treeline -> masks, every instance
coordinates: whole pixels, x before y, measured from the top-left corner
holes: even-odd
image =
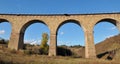
[[[6,40],[2,38],[0,40],[0,44],[8,44],[9,42],[9,40]]]

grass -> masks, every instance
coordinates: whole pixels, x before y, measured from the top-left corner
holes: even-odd
[[[68,56],[70,57],[65,56],[67,57],[60,56],[56,56],[52,57],[44,55],[34,55],[36,54],[31,55],[27,55],[23,53],[20,51],[16,51],[16,53],[10,52],[10,49],[9,52],[7,48],[5,52],[5,50],[0,50],[0,64],[117,64],[117,62],[115,60],[111,61],[100,59],[91,59],[79,58],[75,58]]]
[[[83,58],[68,56],[57,56],[51,57],[46,55],[30,54],[30,55],[23,52],[25,51],[21,50],[17,51],[13,50],[10,50],[5,47],[7,46],[1,45],[0,46],[0,64],[120,64],[119,60],[120,62],[120,35],[119,35],[109,38],[102,42],[98,44],[96,44],[96,53],[99,54],[104,53],[112,50],[116,50],[116,53],[114,57],[113,56],[113,60],[106,60],[106,57],[110,55],[107,53],[101,58],[99,60],[98,58],[94,59],[85,59],[84,56],[85,53],[84,50],[85,52],[84,48],[71,48],[72,52],[75,52],[77,55],[80,54],[79,56],[82,56]]]

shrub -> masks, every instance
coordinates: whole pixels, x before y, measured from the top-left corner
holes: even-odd
[[[49,47],[47,43],[49,38],[48,39],[48,34],[47,33],[43,33],[42,35],[42,39],[40,47],[40,54],[44,54],[47,55],[48,53],[48,51]]]
[[[18,52],[14,49],[10,51],[11,53],[16,54]]]
[[[74,53],[70,52],[72,51],[68,49],[63,47],[57,47],[57,54],[59,55],[66,56],[70,56]]]
[[[24,54],[31,55],[32,53],[32,51],[28,50],[24,50]]]

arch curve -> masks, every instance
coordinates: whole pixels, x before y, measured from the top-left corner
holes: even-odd
[[[12,23],[8,20],[6,19],[0,18],[0,23],[5,22],[9,22],[11,25],[12,27]]]
[[[84,32],[84,30],[82,26],[78,20],[73,19],[69,19],[64,21],[58,24],[60,25],[57,27],[56,34],[57,36],[57,33],[60,27],[65,24],[68,23],[74,23],[80,26],[83,30]]]
[[[117,20],[110,18],[105,18],[103,19],[102,19],[96,22],[95,25],[101,22],[107,22],[111,23],[116,26],[117,24]]]
[[[24,32],[28,26],[30,26],[32,24],[36,23],[40,23],[44,24],[49,28],[47,24],[43,21],[42,20],[38,20],[34,19],[36,20],[31,20],[25,23],[22,27],[20,31],[20,32]]]
[[[50,30],[48,26],[44,21],[38,20],[31,20],[27,22],[26,22],[22,27],[20,30],[19,43],[19,48],[17,49],[23,49],[24,39],[24,34],[26,29],[32,24],[37,23],[41,23],[47,26],[49,30]]]

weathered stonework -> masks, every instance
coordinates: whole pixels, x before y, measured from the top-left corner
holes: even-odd
[[[96,56],[96,54],[94,42],[93,30],[95,25],[100,22],[103,21],[107,21],[112,23],[118,27],[119,30],[120,28],[120,13],[107,13],[109,14],[105,13],[106,14],[102,13],[100,14],[72,14],[66,15],[62,14],[56,15],[38,15],[22,14],[0,14],[0,22],[3,22],[7,20],[7,21],[11,23],[12,27],[12,31],[9,44],[8,47],[8,48],[18,50],[23,48],[23,44],[24,34],[26,28],[33,23],[37,22],[41,22],[47,25],[50,30],[50,43],[49,52],[49,56],[56,56],[57,54],[56,50],[57,50],[56,48],[57,44],[56,39],[57,35],[57,31],[61,25],[62,25],[68,22],[72,22],[71,21],[76,23],[80,25],[83,29],[85,36],[85,57],[88,58],[95,58]]]

